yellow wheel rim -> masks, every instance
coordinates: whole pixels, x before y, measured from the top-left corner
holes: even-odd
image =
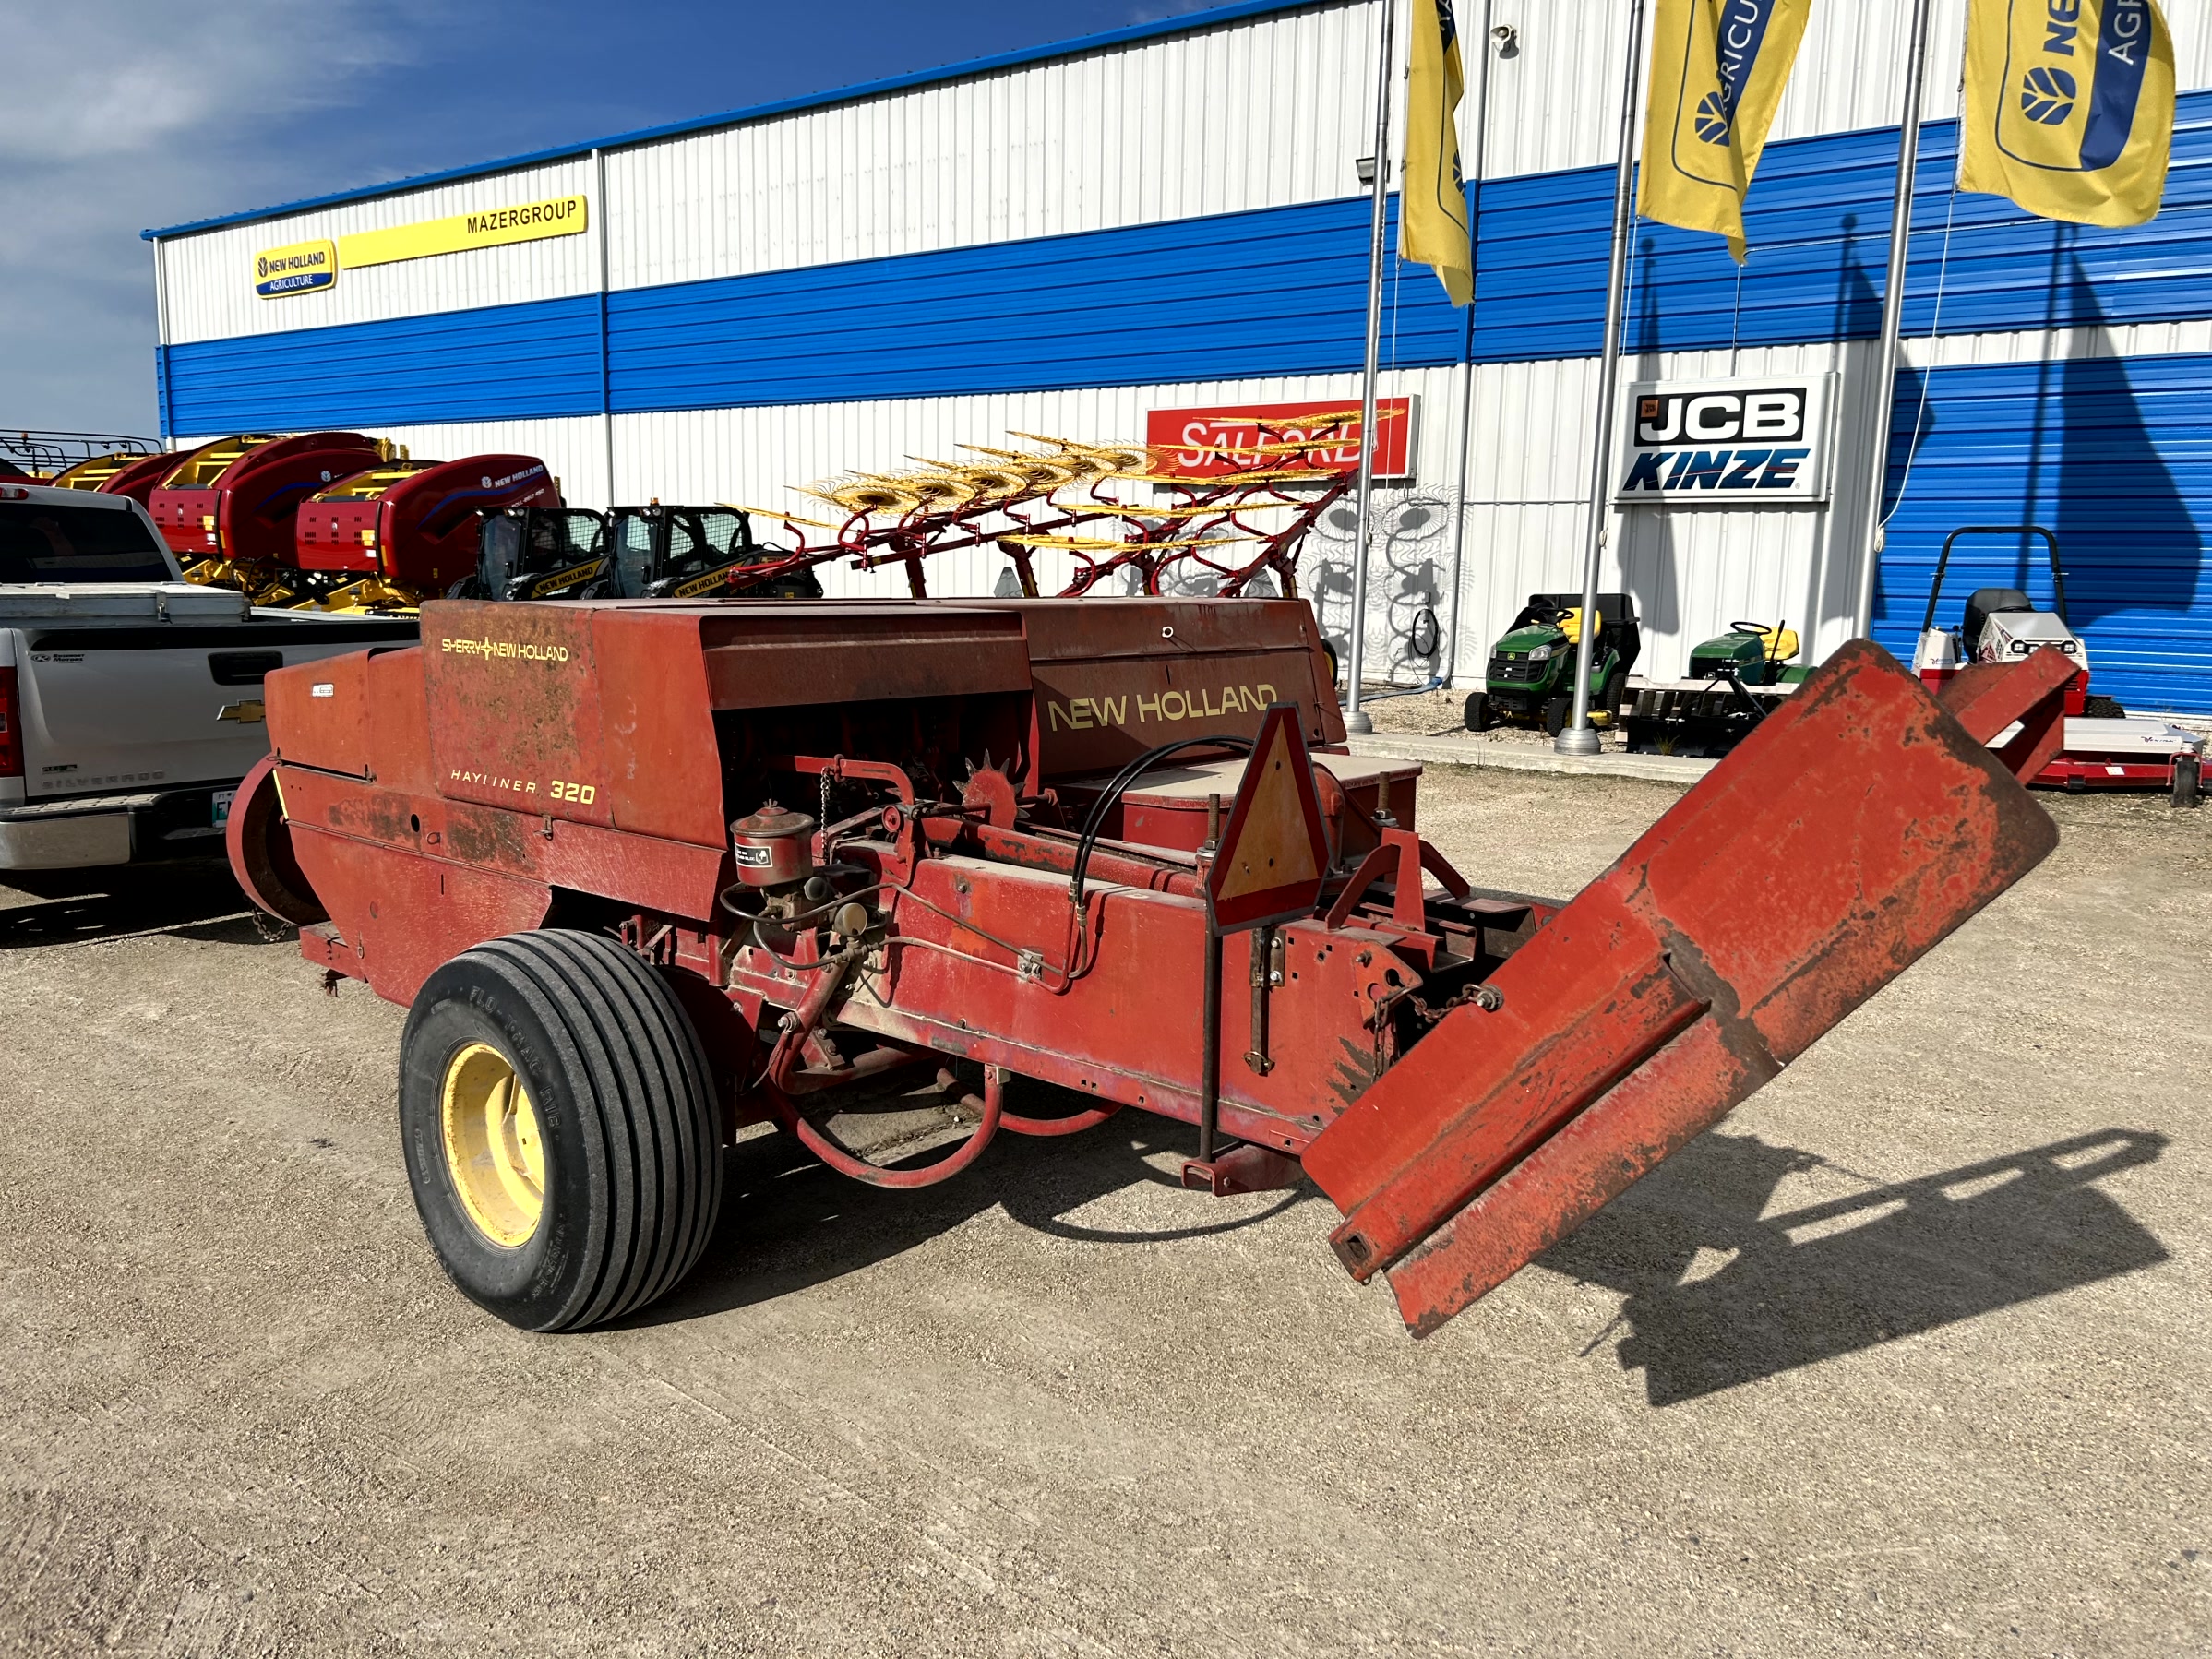
[[[474,1043],[459,1051],[448,1065],[442,1091],[442,1135],[449,1176],[471,1222],[496,1246],[519,1248],[535,1234],[544,1212],[544,1157],[538,1119],[527,1092],[510,1062],[493,1046]]]

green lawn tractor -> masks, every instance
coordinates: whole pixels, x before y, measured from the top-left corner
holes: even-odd
[[[1490,653],[1484,689],[1469,695],[1464,715],[1466,729],[1479,732],[1502,723],[1541,724],[1555,736],[1570,720],[1583,623],[1581,594],[1534,594]],[[1641,637],[1633,602],[1625,592],[1597,595],[1598,627],[1591,669],[1589,708],[1593,724],[1603,726],[1613,721],[1628,676],[1641,651]]]
[[[1730,622],[1728,632],[1697,645],[1691,653],[1688,678],[1694,680],[1732,678],[1746,686],[1766,686],[1801,682],[1810,671],[1802,664],[1790,665],[1801,650],[1799,636],[1783,623],[1771,627],[1753,621]]]
[[[1692,648],[1685,680],[1642,686],[1620,721],[1629,750],[1695,758],[1717,758],[1729,752],[1810,671],[1793,661],[1800,652],[1800,638],[1783,622],[1771,626],[1753,621],[1736,621],[1722,634]]]

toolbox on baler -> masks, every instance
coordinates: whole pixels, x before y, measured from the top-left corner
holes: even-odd
[[[269,677],[272,758],[244,785],[230,824],[232,863],[259,905],[299,925],[308,960],[411,1008],[401,1055],[401,1114],[412,1187],[434,1247],[460,1288],[500,1317],[539,1330],[616,1318],[666,1292],[703,1251],[722,1197],[721,1147],[744,1125],[770,1120],[839,1173],[883,1187],[920,1187],[972,1167],[997,1132],[1062,1136],[1131,1106],[1198,1127],[1186,1182],[1219,1193],[1316,1181],[1346,1216],[1332,1243],[1355,1278],[1388,1275],[1409,1329],[1433,1331],[1723,1114],[2050,851],[2056,832],[2014,778],[2050,745],[2062,678],[2039,662],[1960,678],[1956,718],[1876,647],[1847,646],[1599,879],[1569,902],[1477,889],[1414,830],[1412,777],[1325,752],[1344,737],[1310,609],[1298,601],[429,603],[419,648],[340,659]],[[916,1065],[982,1070],[969,1134],[936,1163],[872,1164],[832,1130],[882,1080]],[[1009,1105],[1013,1074],[1070,1090],[1075,1109],[1045,1118]],[[2003,758],[1983,744],[2017,724]]]

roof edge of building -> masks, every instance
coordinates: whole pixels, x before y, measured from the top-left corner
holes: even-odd
[[[1157,38],[1198,31],[1255,17],[1356,2],[1352,0],[1233,0],[1206,9],[853,85],[486,161],[184,223],[140,231],[141,240],[157,241],[473,179],[688,135],[714,130],[1063,58]]]

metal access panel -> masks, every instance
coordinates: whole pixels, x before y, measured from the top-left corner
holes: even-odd
[[[1042,775],[1055,779],[1114,770],[1146,750],[1175,739],[1219,734],[1254,736],[1272,702],[1296,703],[1308,744],[1342,743],[1345,734],[1311,608],[1300,599],[1219,605],[1207,600],[1110,599],[961,602],[1018,615],[1024,626],[1036,695],[1037,742]]]

